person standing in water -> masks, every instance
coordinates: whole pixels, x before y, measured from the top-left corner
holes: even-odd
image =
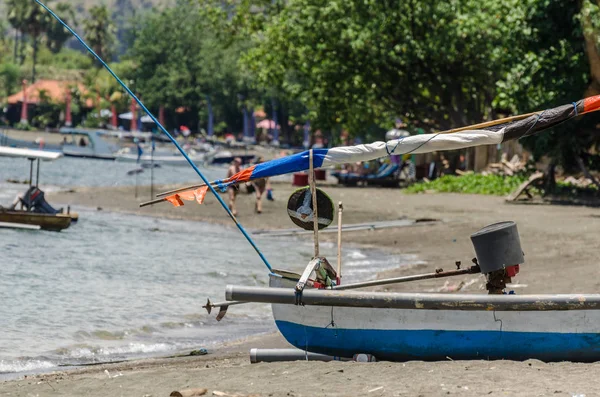
[[[228,187],[229,203],[229,208],[234,216],[238,215],[235,206],[235,202],[238,192],[238,187],[233,185]],[[227,178],[231,177],[241,171],[241,165],[242,161],[240,157],[236,157],[229,168],[227,174]]]
[[[262,198],[264,194],[267,187],[268,178],[255,179],[257,180],[252,181],[252,185],[254,186],[256,198],[255,209],[255,213],[262,214]],[[256,164],[264,163],[264,158],[260,157],[256,160]]]

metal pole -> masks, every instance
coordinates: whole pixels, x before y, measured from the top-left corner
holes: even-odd
[[[406,309],[481,311],[553,311],[576,310],[600,310],[600,294],[566,294],[516,295],[453,294],[427,293],[397,293],[321,290],[304,290],[300,297],[293,288],[278,288],[235,286],[226,286],[226,299],[231,300],[277,304],[325,306],[330,307],[352,307]]]
[[[342,253],[341,249],[342,245],[342,220],[343,206],[341,200],[338,204],[338,241],[337,264],[337,268],[338,286],[342,277],[341,271],[342,261]]]
[[[459,270],[444,272],[429,273],[425,274],[415,275],[371,281],[344,285],[333,286],[332,289],[339,290],[343,290],[361,288],[393,284],[437,278],[442,278],[467,274],[481,273],[479,267],[474,266],[468,269]]]
[[[288,348],[290,349],[261,349],[253,348],[250,352],[250,359],[251,363],[270,362],[302,361],[322,361],[326,362],[333,361],[352,361],[352,358],[344,358],[309,352],[298,349]]]
[[[36,160],[33,158],[29,158],[30,162],[30,173],[29,186],[27,198],[27,203],[30,203],[31,197],[31,188],[33,185],[33,162]],[[31,211],[31,207],[30,207],[26,209],[28,210],[26,211]]]
[[[37,159],[37,164],[36,181],[36,188],[38,188],[39,184],[39,180],[40,164],[40,159]]]
[[[154,196],[153,176],[154,172],[154,165],[153,158],[155,149],[155,145],[153,137],[151,143],[152,147],[151,154],[151,198],[150,196],[151,200]]]
[[[311,191],[313,208],[313,220],[314,242],[314,256],[315,258],[319,257],[318,226],[318,215],[317,202],[316,187],[314,178],[313,159],[313,149],[310,149],[309,154],[309,183]]]

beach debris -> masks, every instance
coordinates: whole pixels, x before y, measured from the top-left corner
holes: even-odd
[[[192,389],[187,389],[176,391],[171,392],[170,397],[192,397],[205,395],[208,391],[206,388],[194,388]]]
[[[353,361],[358,362],[377,362],[376,357],[370,354],[358,353],[360,354],[355,354],[353,357]]]
[[[258,394],[254,394],[246,395],[242,394],[234,393],[233,394],[220,391],[213,391],[212,394],[213,396],[224,397],[260,397],[260,395]]]
[[[517,154],[513,156],[510,161],[507,158],[507,154],[503,152],[500,162],[488,164],[486,168],[480,173],[483,175],[488,175],[492,174],[499,175],[512,176],[516,174],[522,173],[526,171],[526,162],[521,160]]]
[[[104,372],[107,376],[109,378],[114,378],[119,377],[124,375],[120,372],[119,373],[115,375],[111,375],[108,370],[105,370]]]
[[[381,386],[370,390],[368,390],[368,393],[371,393],[376,391],[381,390],[385,387]]]
[[[208,354],[208,352],[205,348],[201,348],[201,349],[191,351],[189,355],[192,356],[197,356],[204,355]]]

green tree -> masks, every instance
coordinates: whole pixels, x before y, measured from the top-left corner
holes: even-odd
[[[92,6],[89,11],[90,16],[83,21],[85,39],[93,50],[104,60],[108,63],[112,58],[114,48],[116,28],[105,5]],[[97,67],[101,67],[101,65],[97,63]]]
[[[30,38],[32,42],[33,53],[32,58],[32,75],[31,79],[32,83],[36,81],[36,70],[37,58],[41,36],[45,34],[51,23],[51,16],[40,6],[36,3],[28,1],[23,3],[24,11],[23,30]]]
[[[25,29],[25,17],[27,5],[23,0],[7,0],[7,19],[15,31],[14,43],[13,62],[21,64],[23,63],[23,59],[22,54],[19,53],[20,46],[20,42],[23,38],[23,33]]]
[[[167,114],[172,116],[174,110],[182,106],[190,110],[179,118],[179,122],[195,127],[199,124],[205,125],[207,118],[206,96],[210,96],[216,123],[225,122],[229,130],[240,130],[243,122],[241,108],[244,104],[250,108],[260,103],[260,96],[245,77],[241,75],[237,62],[244,48],[243,42],[222,39],[210,27],[197,2],[189,0],[178,0],[175,6],[146,16],[136,34],[134,43],[128,55],[135,63],[135,87],[150,107],[156,110],[161,104],[168,110]]]
[[[0,82],[4,93],[6,97],[10,96],[13,91],[19,87],[20,77],[20,70],[17,64],[6,62],[1,64],[0,65]]]
[[[291,0],[281,6],[281,11],[269,17],[262,27],[251,36],[255,44],[245,57],[244,64],[263,84],[275,82],[289,96],[301,98],[317,125],[326,128],[345,127],[356,133],[375,123],[383,124],[395,115],[403,115],[419,120],[433,128],[440,129],[477,122],[494,115],[495,84],[509,68],[513,59],[511,49],[528,28],[523,22],[526,9],[518,0],[495,1],[454,0],[450,1],[354,0]]]
[[[523,113],[569,103],[586,96],[600,93],[600,62],[597,45],[598,30],[596,26],[600,21],[600,10],[597,5],[589,1],[584,2],[553,0],[538,1],[529,0],[526,22],[531,28],[531,33],[522,39],[518,48],[513,49],[518,55],[520,61],[515,63],[503,79],[498,82],[497,106],[504,108],[513,113]],[[593,114],[555,127],[552,131],[522,139],[523,145],[532,152],[536,160],[546,156],[551,159],[547,175],[547,191],[552,191],[554,186],[554,169],[558,164],[569,170],[587,170],[584,163],[591,164],[591,157],[588,153],[588,149],[598,145],[599,141],[595,126],[600,120],[598,114]]]
[[[59,53],[63,46],[72,36],[70,32],[59,23],[53,17],[49,22],[46,28],[46,47],[54,54]],[[77,27],[74,8],[71,4],[64,2],[60,2],[54,7],[54,11],[59,15],[61,19],[69,24],[73,27]]]

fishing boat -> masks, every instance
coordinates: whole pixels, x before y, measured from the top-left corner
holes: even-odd
[[[101,131],[62,127],[59,132],[65,137],[65,142],[62,146],[62,151],[65,156],[71,157],[88,158],[104,160],[115,160],[115,152],[117,148],[111,145],[102,138],[103,132]]]
[[[39,187],[40,161],[53,161],[63,156],[60,152],[43,151],[37,150],[14,148],[0,146],[0,157],[8,157],[27,158],[30,162],[29,189],[23,194],[18,196],[10,207],[7,208],[0,206],[0,228],[39,229],[53,231],[60,231],[67,228],[78,220],[78,214],[70,211],[68,208],[66,212],[61,209],[55,209],[44,199],[44,193]],[[33,171],[35,162],[37,162],[36,182],[33,185]]]
[[[547,361],[599,361],[600,354],[600,294],[577,294],[515,295],[506,291],[506,286],[519,272],[524,260],[516,225],[512,222],[502,222],[484,227],[471,236],[476,254],[473,266],[448,272],[438,271],[434,273],[345,285],[341,283],[341,259],[336,270],[318,252],[318,230],[332,221],[333,203],[321,206],[313,176],[303,198],[287,208],[293,221],[303,220],[307,229],[312,224],[315,241],[315,254],[302,275],[269,267],[269,287],[226,286],[225,302],[205,305],[207,309],[220,308],[217,319],[222,319],[230,305],[251,302],[272,304],[273,317],[280,332],[291,345],[308,352],[340,357],[352,357],[360,352],[386,360],[507,359],[515,360],[536,359]],[[211,186],[222,189],[234,184],[282,174],[308,170],[310,178],[315,168],[359,161],[367,161],[392,154],[424,153],[432,151],[459,149],[477,145],[496,144],[540,132],[573,117],[600,109],[600,95],[539,113],[518,116],[435,134],[426,134],[364,145],[313,150],[255,165],[227,179],[212,182]],[[488,294],[399,293],[354,291],[361,288],[433,278],[446,277],[469,273],[485,274]],[[183,206],[183,200],[198,200],[200,190],[208,186],[195,185],[161,194],[160,200]],[[341,250],[340,232],[338,255]]]
[[[181,156],[180,152],[166,150],[164,149],[157,150],[152,154],[150,149],[146,151],[142,154],[138,156],[136,149],[127,147],[120,150],[116,153],[116,161],[123,162],[129,162],[147,164],[153,163],[155,164],[175,166],[185,166],[189,165],[185,157]],[[206,159],[206,153],[194,151],[193,149],[187,152],[191,160],[198,164],[204,163]]]
[[[190,165],[205,183],[158,194],[159,198],[140,206],[168,202],[177,207],[184,205],[183,200],[202,204],[209,189],[269,270],[270,284],[268,288],[227,285],[224,303],[206,305],[207,310],[218,307],[220,320],[230,305],[252,302],[272,303],[275,321],[282,335],[293,345],[306,351],[348,357],[364,352],[387,360],[504,359],[523,359],[534,358],[549,361],[599,361],[600,354],[600,294],[534,295],[506,295],[505,287],[518,272],[524,261],[516,225],[512,222],[503,222],[485,227],[471,235],[476,254],[473,266],[452,271],[351,284],[341,284],[341,223],[342,205],[338,206],[338,264],[336,270],[319,254],[318,231],[333,222],[333,206],[315,186],[314,168],[368,161],[391,155],[415,154],[497,144],[541,132],[570,119],[600,110],[600,95],[551,109],[492,121],[433,134],[422,134],[363,145],[311,150],[254,165],[224,180],[209,181],[190,159]],[[309,170],[309,189],[293,193],[288,203],[288,213],[296,225],[313,230],[315,251],[313,258],[301,275],[275,270],[217,192],[245,181]],[[361,292],[347,290],[426,278],[446,277],[467,273],[483,273],[489,294],[440,294]],[[39,0],[35,0],[79,40],[103,65],[184,156],[188,157],[184,150],[132,91],[86,43],[80,36]]]

